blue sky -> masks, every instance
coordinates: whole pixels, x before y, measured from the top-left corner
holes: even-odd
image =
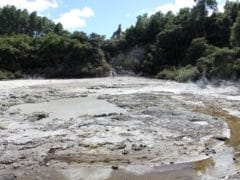
[[[151,14],[159,10],[165,13],[170,10],[176,13],[180,8],[187,7],[192,7],[194,4],[193,0],[119,0],[121,1],[115,0],[0,0],[0,7],[7,5],[7,4],[14,5],[18,8],[24,9],[28,9],[28,11],[37,11],[39,15],[46,16],[56,22],[61,22],[66,30],[73,31],[77,30],[79,31],[83,31],[87,33],[95,32],[110,37],[117,28],[119,24],[122,24],[123,29],[129,27],[136,22],[136,17],[141,14],[146,13]],[[219,5],[219,9],[221,10],[226,0],[218,0]]]

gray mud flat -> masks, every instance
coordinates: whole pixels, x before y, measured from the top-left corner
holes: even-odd
[[[239,125],[234,123],[239,119],[238,115],[240,110],[240,89],[238,84],[226,84],[217,87],[210,85],[204,86],[191,83],[184,84],[173,82],[131,77],[71,80],[29,80],[0,82],[0,179],[108,179],[217,179],[222,178],[229,179],[237,177],[239,169],[237,152],[239,151],[240,143],[237,139],[238,136],[232,128]]]
[[[9,110],[12,111],[19,111],[23,114],[32,114],[36,112],[36,111],[41,112],[47,114],[49,119],[56,119],[54,118],[63,119],[76,118],[83,115],[97,115],[113,113],[123,113],[126,111],[125,110],[118,107],[103,100],[100,100],[94,97],[78,97],[76,98],[70,98],[66,99],[54,100],[48,102],[23,104],[14,106]]]

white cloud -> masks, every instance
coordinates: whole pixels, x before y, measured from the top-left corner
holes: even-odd
[[[175,2],[171,3],[164,4],[155,8],[154,13],[160,11],[163,13],[167,13],[169,11],[173,11],[171,12],[177,13],[181,8],[188,7],[190,8],[194,6],[195,4],[196,3],[192,0],[175,0]]]
[[[30,11],[31,12],[33,11],[42,12],[50,8],[57,8],[58,6],[57,0],[0,0],[0,7],[2,7],[8,5],[13,5],[17,7],[18,8],[22,9],[26,9]]]
[[[69,30],[73,30],[87,26],[86,25],[86,19],[91,17],[95,15],[93,10],[92,9],[88,7],[84,7],[83,9],[73,9],[68,12],[61,15],[60,18],[56,19],[55,22],[57,23],[59,22],[63,24],[64,28],[68,29]]]
[[[150,14],[152,14],[156,12],[160,11],[164,13],[168,13],[166,12],[171,11],[175,13],[180,12],[178,11],[182,8],[188,7],[190,8],[194,6],[195,4],[194,0],[175,0],[175,2],[171,3],[167,3],[159,6],[154,9]],[[218,6],[218,10],[221,12],[225,11],[224,10],[224,6],[226,2],[226,0],[217,0]],[[238,1],[236,0],[229,0],[232,1]]]

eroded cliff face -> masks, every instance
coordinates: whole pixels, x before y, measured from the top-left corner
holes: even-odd
[[[137,46],[135,47],[130,49],[125,52],[121,52],[117,54],[113,57],[111,58],[110,63],[114,69],[118,74],[135,74],[135,72],[137,72],[143,61],[145,50],[143,47],[139,47]]]

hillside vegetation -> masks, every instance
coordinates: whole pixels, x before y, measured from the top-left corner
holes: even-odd
[[[44,17],[37,16],[36,12],[29,13],[25,10],[19,10],[12,6],[6,6],[0,10],[0,79],[21,78],[25,76],[42,76],[48,78],[93,77],[107,75],[112,66],[116,69],[120,67],[124,69],[131,70],[141,75],[173,80],[180,81],[196,80],[204,76],[209,79],[224,79],[239,80],[240,74],[240,2],[235,2],[227,1],[223,12],[218,12],[217,8],[217,4],[215,0],[196,0],[195,7],[181,9],[179,13],[175,14],[171,12],[165,14],[158,12],[152,15],[145,14],[137,17],[137,23],[123,32],[120,25],[113,35],[111,39],[106,40],[105,37],[94,33],[89,35],[82,32],[75,32],[71,33],[65,30],[60,23],[56,24]]]
[[[62,25],[60,23],[55,24],[50,20],[44,17],[40,17],[34,12],[30,14],[25,10],[22,11],[17,9],[13,6],[6,6],[0,10],[0,60],[0,79],[21,78],[25,76],[39,76],[49,78],[62,78],[87,77],[104,76],[108,72],[110,68],[109,64],[105,61],[105,57],[100,45],[104,42],[104,37],[93,33],[88,36],[82,32],[78,32],[70,33],[64,30]]]

